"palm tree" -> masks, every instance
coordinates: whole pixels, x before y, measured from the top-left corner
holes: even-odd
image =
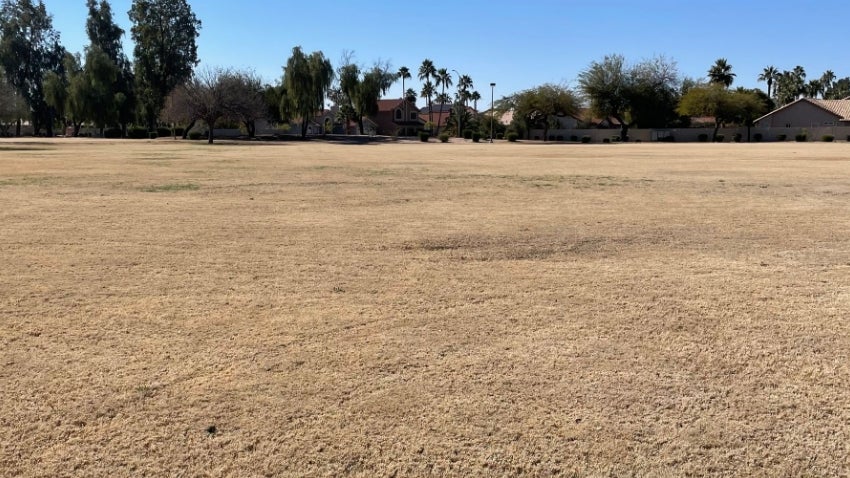
[[[816,98],[823,93],[824,89],[823,84],[820,79],[814,79],[809,81],[807,85],[804,87],[805,95],[810,98]]]
[[[445,91],[446,87],[452,86],[453,82],[451,75],[446,68],[442,68],[438,70],[436,75],[437,79],[437,85],[441,87],[441,107],[440,111],[438,115],[437,130],[438,135],[441,124],[442,114],[445,103]]]
[[[827,70],[822,76],[820,80],[822,84],[824,99],[830,94],[833,89],[836,77],[835,73],[831,70]]]
[[[432,61],[432,60],[426,58],[419,67],[418,74],[418,79],[425,82],[422,89],[423,97],[427,98],[427,102],[429,113],[429,122],[433,122],[432,104],[431,99],[435,91],[431,79],[435,77],[436,73],[436,69]],[[430,89],[425,87],[430,84]],[[429,93],[425,96],[426,89]]]
[[[765,81],[767,84],[767,93],[768,97],[771,97],[773,83],[779,75],[779,71],[772,65],[765,68],[758,78],[758,81]]]
[[[732,66],[728,64],[727,60],[724,57],[716,60],[715,64],[708,70],[708,76],[711,83],[716,83],[724,85],[727,88],[731,86],[734,81],[735,73],[732,73]]]
[[[399,68],[397,75],[402,81],[402,91],[406,93],[405,86],[405,80],[411,78],[409,67],[403,66]],[[407,104],[408,104],[407,96],[403,93],[404,107],[404,120],[405,122],[409,121],[408,108]],[[405,132],[408,130],[405,128]]]
[[[433,124],[433,117],[431,109],[431,99],[434,94],[436,90],[434,84],[429,80],[423,84],[421,92],[421,98],[427,98],[429,113],[429,123]]]
[[[473,91],[470,97],[472,99],[473,103],[473,110],[474,108],[477,113],[477,103],[481,98],[481,94],[477,91]]]
[[[417,94],[412,88],[408,88],[405,92],[404,96],[407,101],[411,103],[415,103],[416,102]]]

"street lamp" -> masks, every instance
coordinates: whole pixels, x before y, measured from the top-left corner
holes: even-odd
[[[490,123],[491,128],[490,135],[490,143],[493,144],[494,130],[494,113],[495,115],[494,108],[494,89],[496,85],[495,81],[490,83],[491,89],[491,119]]]

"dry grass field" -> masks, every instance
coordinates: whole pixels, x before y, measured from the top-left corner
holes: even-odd
[[[213,145],[169,140],[115,142],[66,140],[0,140],[0,476],[239,476],[848,476],[850,457],[850,151],[849,144],[631,144],[627,145],[228,143]]]

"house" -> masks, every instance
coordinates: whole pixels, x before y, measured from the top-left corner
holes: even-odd
[[[850,99],[834,100],[828,100],[808,98],[802,98],[777,109],[755,120],[756,127],[769,128],[803,128],[827,126],[850,126]]]
[[[423,128],[425,122],[421,120],[419,108],[412,102],[402,99],[378,100],[378,112],[369,118],[375,125],[376,134],[382,135],[403,136],[415,136],[417,132]]]

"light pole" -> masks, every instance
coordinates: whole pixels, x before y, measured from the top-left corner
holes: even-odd
[[[490,82],[491,90],[491,119],[490,123],[491,128],[490,141],[491,145],[493,143],[494,133],[494,90],[496,83],[494,82]]]

